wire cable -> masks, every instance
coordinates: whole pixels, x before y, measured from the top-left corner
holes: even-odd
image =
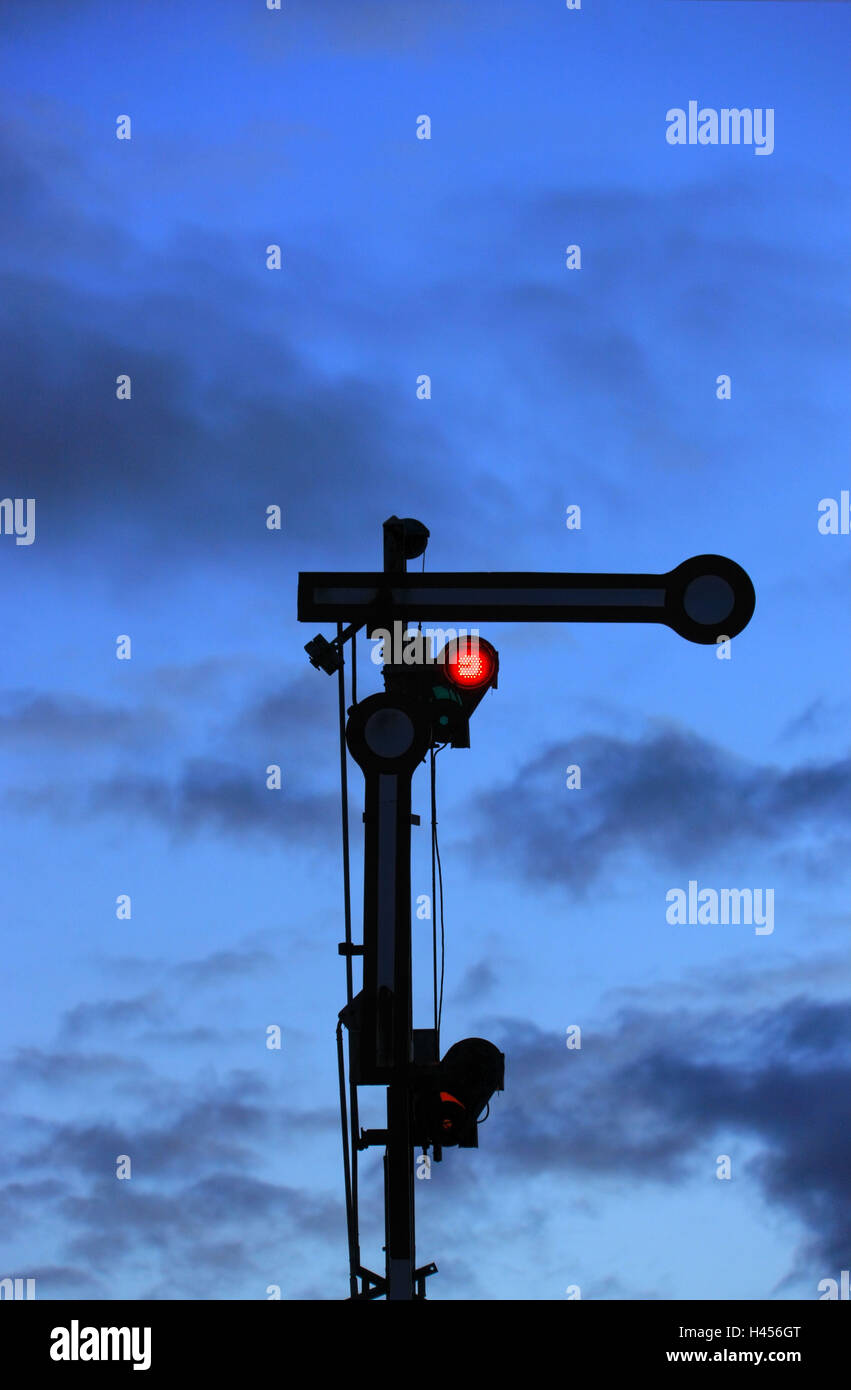
[[[435,751],[433,746],[430,750],[430,789],[431,811],[431,905],[433,948],[433,988],[434,1026],[439,1056],[438,979],[437,926],[436,867],[436,838],[437,832],[436,809],[436,780]]]
[[[440,912],[440,956],[441,960],[440,971],[439,999],[437,1021],[438,1049],[439,1051],[439,1038],[442,1015],[444,988],[445,960],[445,934],[443,882],[437,830],[436,805],[436,795],[433,804],[433,819],[432,823],[433,845],[437,868],[439,892]],[[443,750],[447,745],[443,744],[435,750],[435,755]]]
[[[360,1266],[359,1241],[358,1151],[359,1115],[356,1083],[349,1077],[351,1128],[349,1132],[345,1095],[345,1073],[340,1022],[337,1029],[340,1078],[341,1119],[343,1135],[346,1205],[350,1271],[350,1287],[353,1298],[358,1294],[357,1272]],[[347,751],[345,739],[346,705],[342,633],[344,627],[338,621],[337,636],[341,659],[338,675],[338,718],[339,722],[344,911],[347,1006],[351,1006],[353,998],[352,929],[347,765]],[[353,634],[353,704],[355,675],[354,638]]]
[[[356,1298],[358,1293],[357,1270],[359,1265],[356,1211],[353,1200],[348,1127],[346,1104],[344,1055],[342,1029],[342,1022],[338,1022],[336,1031],[337,1045],[343,1155],[348,1247],[349,1253],[349,1280],[351,1297]]]

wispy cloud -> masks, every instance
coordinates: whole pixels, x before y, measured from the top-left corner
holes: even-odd
[[[545,1172],[628,1176],[632,1181],[678,1184],[692,1177],[698,1160],[715,1181],[711,1140],[734,1146],[740,1140],[758,1141],[760,1151],[744,1165],[766,1200],[795,1214],[807,1231],[797,1258],[825,1272],[842,1267],[851,1241],[851,1200],[847,1183],[851,1140],[844,1114],[851,1076],[846,1006],[801,996],[775,1009],[764,1009],[749,1015],[729,1011],[649,1013],[636,1009],[621,1013],[609,1028],[586,1031],[581,1050],[567,1050],[563,1037],[556,1037],[527,1022],[507,1021],[501,1026],[501,1045],[507,1056],[506,1091],[494,1108],[492,1142],[505,1160],[528,1176]]]
[[[680,869],[698,866],[723,853],[739,859],[758,847],[767,852],[782,844],[785,854],[812,828],[847,838],[851,823],[846,796],[851,766],[846,758],[785,768],[748,761],[694,733],[675,726],[655,730],[636,740],[587,733],[570,743],[553,744],[523,764],[511,779],[478,796],[473,805],[475,850],[499,861],[530,882],[562,884],[581,894],[626,852],[638,852],[650,860]],[[567,766],[581,767],[582,789],[565,790]]]

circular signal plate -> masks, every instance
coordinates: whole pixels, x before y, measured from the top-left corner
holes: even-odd
[[[367,720],[363,729],[363,736],[367,746],[372,753],[381,758],[394,759],[400,757],[410,749],[414,741],[415,729],[413,722],[402,709],[391,707],[378,708]]]
[[[682,636],[699,644],[714,645],[720,638],[732,638],[742,631],[750,620],[755,608],[755,591],[749,576],[740,566],[725,557],[714,555],[700,555],[687,560],[667,575],[666,621]]]
[[[350,709],[346,729],[346,743],[352,755],[361,768],[390,773],[412,771],[424,756],[429,742],[429,719],[418,703],[410,703],[403,698],[386,692],[369,696]]]

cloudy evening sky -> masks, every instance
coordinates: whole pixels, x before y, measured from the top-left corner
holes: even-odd
[[[488,1036],[506,1052],[506,1083],[473,1151],[450,1151],[418,1190],[418,1256],[439,1264],[430,1299],[553,1299],[578,1284],[585,1299],[808,1298],[849,1264],[848,1141],[848,536],[819,533],[819,502],[848,488],[848,7],[830,3],[586,0],[575,13],[556,0],[286,0],[280,13],[257,1],[7,4],[3,8],[0,186],[2,497],[36,499],[35,543],[0,534],[3,629],[0,725],[4,966],[0,991],[0,1275],[37,1276],[39,1298],[263,1299],[272,1283],[290,1300],[348,1295],[334,1028],[345,997],[335,681],[308,665],[295,602],[299,570],[379,568],[383,519],[414,515],[431,528],[426,569],[666,571],[695,553],[728,554],[753,577],[757,611],[726,661],[658,626],[481,626],[501,651],[500,681],[473,716],[470,747],[438,757],[447,941],[443,1041]],[[775,149],[667,144],[666,111],[699,104],[775,110]],[[667,923],[666,892],[688,885],[773,889],[775,930]],[[362,1168],[362,1256],[382,1267],[380,1159],[373,1150]],[[431,924],[414,921],[419,1027],[429,1023]],[[414,893],[430,891],[427,830],[414,831]],[[356,906],[362,778],[351,766]],[[381,687],[361,641],[360,693]],[[427,820],[427,773],[418,773],[413,806]],[[378,1092],[363,1098],[362,1123],[380,1123]],[[132,1156],[132,1181],[115,1179],[117,1155]],[[265,790],[268,764],[282,766],[283,789]],[[116,660],[117,635],[132,636],[132,661]],[[282,1050],[265,1049],[267,1025],[281,1025]],[[132,400],[115,399],[118,374],[131,375]],[[565,268],[567,245],[581,245],[582,270]],[[567,765],[582,766],[582,790],[566,789]],[[282,530],[265,529],[268,505],[282,507]],[[131,116],[132,140],[115,139],[118,115]],[[268,244],[281,245],[282,269],[266,269]],[[581,505],[582,530],[566,529],[568,505]],[[132,919],[116,918],[117,895],[131,895]]]

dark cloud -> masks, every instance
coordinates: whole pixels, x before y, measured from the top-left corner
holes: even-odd
[[[339,1199],[328,1199],[320,1193],[310,1192],[229,1173],[214,1173],[194,1184],[185,1191],[183,1198],[184,1207],[199,1224],[212,1218],[225,1225],[229,1222],[285,1217],[299,1233],[311,1235],[339,1235],[344,1217],[342,1203]]]
[[[658,1292],[646,1289],[642,1290],[628,1289],[619,1277],[609,1275],[598,1282],[592,1281],[582,1295],[587,1298],[602,1301],[653,1301],[662,1299],[663,1295]]]
[[[500,977],[491,959],[485,958],[470,966],[466,971],[460,983],[454,992],[454,996],[458,1001],[462,1000],[473,1006],[491,994]]]
[[[234,723],[234,731],[260,735],[265,738],[279,739],[288,731],[298,728],[300,737],[309,733],[318,726],[329,742],[334,730],[330,718],[337,719],[337,681],[326,674],[308,666],[308,659],[305,653],[305,671],[282,687],[259,696],[247,704]]]
[[[301,9],[300,15],[321,26],[323,39],[333,47],[355,52],[364,51],[396,57],[400,54],[429,47],[449,35],[457,41],[464,30],[485,28],[491,33],[512,14],[512,7],[503,0],[490,0],[484,11],[471,4],[460,7],[451,0],[434,0],[426,6],[401,8],[392,0],[362,0],[355,11],[345,0],[320,0]]]
[[[495,1099],[487,1129],[488,1148],[504,1167],[526,1179],[570,1174],[579,1189],[588,1183],[605,1202],[605,1178],[670,1185],[692,1180],[697,1170],[713,1182],[716,1152],[732,1153],[736,1179],[754,1184],[767,1201],[797,1216],[807,1232],[795,1264],[822,1275],[845,1266],[849,1228],[847,1177],[851,1138],[843,1128],[850,1073],[846,1007],[799,995],[770,1008],[650,1011],[637,1007],[622,1009],[611,1026],[584,1029],[582,1051],[566,1050],[563,1036],[550,1035],[530,1023],[507,1021],[485,1028],[507,1054],[506,1091]],[[297,1111],[278,1106],[276,1089],[253,1071],[234,1071],[218,1082],[134,1087],[131,1110],[124,1119],[27,1120],[22,1144],[7,1143],[8,1165],[24,1174],[0,1189],[0,1209],[17,1224],[36,1222],[49,1209],[62,1217],[63,1258],[121,1272],[144,1246],[150,1253],[149,1268],[162,1274],[147,1292],[152,1297],[222,1296],[222,1287],[244,1290],[246,1279],[281,1284],[287,1297],[300,1296],[296,1271],[278,1273],[282,1249],[295,1239],[317,1241],[334,1264],[343,1258],[344,1215],[338,1196],[297,1189],[254,1171],[266,1153],[313,1135],[336,1136],[339,1118],[333,1109]],[[458,1225],[445,1203],[460,1200],[487,1221],[487,1184],[473,1165],[448,1163],[440,1174],[441,1204],[433,1207],[430,1236]],[[124,1184],[114,1178],[116,1157],[123,1152],[133,1160],[133,1178]],[[523,1217],[547,1229],[548,1207],[538,1199]],[[364,1174],[364,1200],[380,1202],[376,1174]],[[69,1015],[94,1027],[93,1005]],[[619,1296],[603,1282],[598,1297]],[[749,1157],[737,1158],[741,1140]]]
[[[149,683],[158,693],[168,697],[192,698],[192,700],[217,698],[223,688],[235,679],[242,681],[252,660],[257,660],[253,653],[227,657],[213,656],[198,661],[166,663],[156,667],[153,671],[143,673],[141,679]]]
[[[67,1185],[55,1178],[32,1181],[11,1181],[0,1187],[0,1219],[5,1230],[16,1229],[34,1220],[36,1211],[46,1209],[54,1200],[63,1196],[67,1191]]]
[[[89,814],[148,818],[179,835],[204,830],[227,835],[247,835],[263,833],[298,841],[312,841],[319,844],[335,842],[339,831],[339,796],[331,793],[297,794],[287,788],[268,790],[265,784],[265,768],[258,768],[253,776],[231,764],[200,758],[186,761],[182,774],[176,781],[138,774],[111,778],[96,785],[89,794]]]
[[[262,1276],[261,1297],[267,1283],[279,1282],[286,1291],[298,1275],[284,1257],[295,1243],[344,1248],[345,1216],[339,1194],[327,1195],[317,1188],[301,1189],[252,1174],[271,1146],[284,1147],[297,1135],[337,1132],[340,1117],[330,1111],[295,1112],[273,1106],[271,1089],[253,1075],[235,1072],[216,1086],[204,1088],[197,1102],[175,1106],[166,1087],[158,1108],[163,1120],[155,1125],[140,1123],[139,1115],[123,1123],[36,1122],[40,1138],[17,1155],[17,1164],[28,1173],[46,1165],[63,1176],[42,1181],[14,1182],[0,1190],[0,1210],[14,1217],[16,1225],[43,1219],[48,1205],[59,1219],[63,1252],[70,1259],[90,1262],[93,1269],[110,1269],[113,1281],[139,1277],[136,1262],[144,1249],[146,1277],[158,1269],[162,1280],[145,1297],[244,1296],[245,1279]],[[117,1155],[130,1155],[133,1176],[121,1182],[115,1176]]]
[[[131,1158],[133,1177],[130,1181],[198,1170],[217,1162],[239,1167],[249,1160],[250,1152],[245,1141],[267,1131],[269,1121],[264,1107],[235,1100],[218,1100],[186,1108],[167,1125],[147,1127],[139,1123],[60,1123],[50,1127],[48,1140],[30,1151],[26,1161],[34,1167],[56,1164],[63,1169],[77,1170],[86,1177],[99,1176],[114,1178],[118,1156],[124,1153]]]
[[[567,188],[519,199],[504,192],[439,203],[432,215],[457,229],[455,276],[423,290],[420,275],[382,295],[380,266],[365,267],[355,292],[321,250],[289,245],[286,274],[258,273],[245,260],[245,242],[192,227],[175,234],[165,253],[152,253],[112,225],[114,210],[72,205],[44,175],[45,159],[34,137],[15,132],[0,150],[15,221],[16,269],[4,277],[6,355],[0,361],[0,402],[7,424],[7,491],[37,498],[39,538],[48,556],[84,535],[93,558],[105,561],[117,545],[136,556],[135,571],[156,575],[166,545],[170,567],[235,558],[276,574],[291,560],[292,544],[345,554],[358,535],[374,534],[386,513],[440,515],[443,536],[463,533],[466,551],[475,540],[463,523],[465,509],[503,529],[508,514],[533,534],[540,525],[540,500],[562,486],[566,434],[575,433],[575,395],[581,394],[585,415],[629,444],[633,460],[718,469],[711,424],[695,432],[692,398],[672,397],[644,340],[648,301],[656,318],[661,294],[675,316],[692,278],[688,323],[725,293],[732,311],[740,307],[737,283],[729,284],[729,258],[717,251],[731,190],[710,185],[680,195],[674,227],[668,194]],[[483,423],[484,436],[536,430],[537,489],[485,467],[474,471],[462,457],[470,416],[414,412],[382,366],[360,374],[322,369],[304,350],[297,332],[268,331],[270,295],[282,306],[277,323],[328,321],[338,336],[350,330],[378,345],[410,323],[421,341],[442,328],[449,311],[464,337],[453,372],[472,398],[494,378],[514,381],[513,410]],[[602,268],[565,314],[565,289],[540,276],[540,245],[561,245],[565,224],[595,247]],[[63,247],[94,260],[107,288],[95,295],[45,273],[38,236],[60,237]],[[789,295],[775,292],[786,258],[755,241],[755,267],[739,247],[751,294],[758,274],[762,306],[791,312]],[[604,449],[593,463],[570,456],[575,486],[593,486],[617,506],[633,494]],[[481,234],[497,224],[514,272],[481,263]],[[802,285],[831,283],[830,261],[814,252]],[[284,531],[278,538],[264,530],[265,507],[274,501],[284,509]],[[683,250],[682,238],[709,213],[718,223]],[[132,401],[115,400],[115,376],[122,371],[133,377]],[[724,267],[710,298],[702,287],[705,267]],[[642,228],[642,281],[633,274],[636,225]],[[812,304],[806,299],[796,309],[813,330]],[[512,324],[496,348],[490,324]],[[18,264],[21,247],[35,246],[29,269]],[[51,410],[40,409],[44,381],[50,381]],[[678,245],[677,276],[671,277],[671,246]],[[526,263],[532,249],[537,280]],[[574,389],[564,396],[566,370]]]
[[[277,958],[270,952],[260,948],[244,948],[220,950],[198,960],[181,963],[172,968],[175,978],[196,988],[266,971],[277,963]]]
[[[345,1218],[342,1201],[316,1192],[215,1170],[200,1180],[183,1184],[166,1193],[149,1193],[133,1183],[101,1183],[85,1197],[69,1198],[63,1209],[75,1232],[67,1242],[69,1256],[90,1261],[94,1267],[113,1267],[141,1248],[146,1252],[147,1275],[157,1268],[163,1275],[159,1293],[147,1292],[146,1297],[228,1297],[222,1286],[244,1288],[244,1279],[262,1274],[257,1296],[263,1296],[267,1283],[280,1283],[284,1297],[300,1275],[290,1256],[297,1243],[303,1252],[309,1242],[344,1250]],[[211,1240],[211,1228],[218,1236]]]
[[[113,824],[117,818],[125,818],[137,825],[142,819],[166,829],[178,838],[202,832],[233,837],[269,835],[280,841],[325,846],[335,844],[339,835],[340,793],[300,792],[287,786],[287,769],[283,770],[282,790],[266,789],[264,764],[249,775],[242,767],[212,759],[200,758],[186,760],[176,778],[130,772],[105,778],[89,786],[45,785],[38,787],[13,787],[6,790],[5,803],[19,815],[44,815],[64,824],[78,824],[81,819],[107,817]]]
[[[79,1296],[80,1290],[87,1289],[99,1290],[98,1297],[103,1297],[103,1284],[91,1272],[81,1268],[62,1265],[35,1266],[33,1274],[37,1281],[36,1288],[36,1297],[43,1299],[50,1299],[62,1296],[66,1293],[72,1297]]]
[[[45,1165],[95,1178],[114,1174],[118,1154],[129,1154],[134,1174],[147,1181],[185,1173],[202,1174],[213,1165],[243,1174],[254,1160],[254,1147],[259,1141],[280,1139],[282,1135],[323,1134],[339,1126],[339,1116],[331,1108],[296,1110],[273,1102],[274,1088],[253,1071],[234,1070],[223,1080],[191,1087],[162,1081],[158,1087],[140,1086],[133,1089],[135,1116],[120,1121],[90,1120],[29,1120],[26,1127],[28,1147],[22,1160],[28,1170]]]
[[[111,295],[93,295],[33,269],[0,275],[0,406],[5,420],[8,463],[4,485],[8,495],[36,498],[38,552],[61,558],[68,544],[85,536],[87,553],[102,563],[129,545],[147,574],[157,574],[167,545],[170,569],[236,554],[276,573],[289,557],[293,535],[303,544],[343,542],[360,528],[377,528],[392,499],[402,514],[428,508],[449,468],[434,465],[449,452],[433,416],[416,419],[369,377],[322,373],[293,343],[252,326],[269,314],[269,285],[237,271],[242,255],[199,228],[184,244],[175,242],[165,280],[162,261],[136,246],[132,285],[147,284],[143,308],[128,301],[128,281],[113,253],[102,261],[102,271],[115,273]],[[78,214],[69,226],[64,203],[32,167],[22,171],[19,153],[0,150],[7,186],[23,200],[15,243],[29,245],[28,223],[60,227],[64,245],[95,249],[103,232],[101,217]],[[279,291],[284,307],[303,291],[298,264]],[[266,531],[266,508],[274,503],[284,510],[281,536]],[[310,273],[315,292],[325,294],[329,268],[316,264]],[[124,372],[132,379],[132,399],[116,400],[116,377]],[[51,409],[40,406],[44,381],[50,381]]]
[[[6,692],[0,698],[7,709],[0,714],[0,739],[14,746],[24,739],[42,747],[45,743],[64,745],[74,748],[100,746],[106,741],[121,744],[150,746],[151,741],[167,731],[170,723],[164,713],[155,709],[145,708],[134,710],[107,705],[102,702],[71,694],[59,695],[27,692]]]
[[[845,759],[787,769],[748,762],[690,732],[672,726],[635,741],[589,733],[568,744],[554,744],[520,767],[511,781],[478,796],[473,806],[476,850],[511,866],[531,882],[565,884],[581,894],[622,853],[634,851],[683,871],[722,853],[737,856],[758,846],[769,849],[793,844],[797,836],[813,828],[847,833],[849,763]],[[575,763],[581,767],[582,789],[565,790],[565,769]]]
[[[59,1088],[79,1083],[85,1084],[95,1079],[140,1077],[150,1071],[143,1060],[107,1053],[84,1053],[66,1050],[47,1051],[34,1047],[18,1047],[3,1067],[7,1084],[36,1082]],[[110,1014],[111,1006],[84,1005],[78,1006],[83,1012],[71,1011],[67,1036],[78,1036],[99,1026],[108,1020],[111,1025],[116,1022],[116,1014]],[[127,1014],[119,1012],[118,1018],[122,1023],[128,1020]]]
[[[143,1046],[154,1045],[167,1048],[198,1047],[211,1047],[220,1048],[224,1045],[233,1043],[235,1035],[233,1031],[226,1033],[222,1030],[199,1025],[194,1027],[179,1029],[170,1029],[141,1034],[138,1041]]]
[[[843,1266],[851,1246],[851,1198],[847,1177],[851,1160],[851,1134],[845,1116],[851,1073],[846,1006],[801,997],[744,1018],[721,1011],[711,1015],[623,1013],[611,1031],[583,1035],[582,1050],[567,1050],[563,1038],[548,1035],[530,1023],[507,1023],[499,1044],[506,1054],[506,1090],[493,1106],[493,1144],[503,1159],[527,1174],[568,1171],[578,1175],[617,1176],[668,1184],[682,1182],[698,1161],[714,1181],[715,1141],[729,1146],[731,1137],[758,1141],[761,1150],[745,1167],[768,1201],[783,1206],[801,1220],[808,1233],[800,1257],[820,1265],[823,1273]]]
[[[357,54],[370,53],[396,58],[402,52],[414,52],[440,40],[447,31],[457,34],[469,29],[485,28],[490,32],[514,13],[507,0],[490,0],[484,9],[471,4],[460,8],[451,0],[434,0],[428,5],[400,9],[395,0],[361,0],[355,10],[347,0],[280,0],[280,12],[268,11],[264,2],[247,9],[241,0],[218,0],[216,21],[227,21],[227,45],[248,47],[258,59],[279,62],[291,55],[295,33],[300,52],[309,41],[311,30],[321,33],[321,42],[335,50]],[[117,13],[102,0],[79,0],[72,13],[63,0],[42,0],[39,23],[48,36],[92,14],[100,26],[118,22]],[[28,0],[3,0],[4,21],[11,33],[31,33],[33,14]],[[143,14],[133,14],[134,31],[140,37],[147,19],[160,31],[163,23],[176,18],[169,0],[146,0]]]
[[[789,721],[780,731],[777,737],[778,742],[792,741],[802,738],[807,739],[846,730],[848,723],[848,702],[829,699],[824,696],[819,696],[806,706],[802,712]]]
[[[228,676],[227,663],[210,662],[209,682],[193,680],[193,667],[156,673],[156,683],[166,689],[173,708],[168,715],[154,707],[124,708],[72,695],[6,693],[7,713],[0,713],[0,736],[13,750],[26,741],[36,750],[49,747],[87,748],[114,762],[119,755],[122,771],[96,779],[93,767],[89,784],[52,778],[44,784],[10,785],[4,792],[6,803],[19,814],[42,814],[71,825],[90,817],[118,815],[157,822],[176,834],[207,830],[222,834],[267,833],[326,843],[336,836],[339,819],[339,794],[306,791],[292,785],[291,767],[314,739],[308,775],[336,775],[336,686],[323,674],[310,669],[270,692],[223,698],[218,678]],[[218,747],[225,743],[233,762],[207,755],[185,756],[189,736],[199,746]],[[173,758],[173,775],[151,772],[152,744],[161,741],[163,758]],[[279,792],[265,788],[266,767],[277,760],[283,760],[283,789]],[[185,717],[190,733],[177,737],[177,716]],[[130,762],[126,750],[143,755]]]
[[[148,1075],[122,1091],[118,1119],[116,1101],[105,1088],[111,1070],[81,1072],[87,1087],[71,1118],[8,1113],[4,1116],[3,1184],[0,1188],[0,1216],[8,1227],[33,1232],[32,1274],[41,1271],[53,1297],[72,1297],[85,1291],[84,1279],[73,1272],[90,1264],[93,1296],[110,1298],[145,1281],[143,1292],[152,1297],[240,1297],[256,1279],[261,1298],[268,1283],[280,1283],[286,1297],[295,1292],[301,1275],[288,1258],[289,1250],[312,1243],[321,1264],[326,1248],[341,1254],[345,1245],[345,1217],[339,1192],[327,1195],[316,1185],[301,1190],[268,1175],[269,1154],[284,1155],[297,1144],[302,1154],[319,1138],[323,1146],[339,1133],[339,1116],[332,1107],[300,1110],[281,1104],[277,1088],[252,1069],[234,1069],[221,1076],[207,1070],[182,1081]],[[124,1001],[121,1009],[85,1004],[65,1015],[74,1030],[125,1026],[146,1016],[149,999]],[[121,1182],[116,1176],[116,1160],[123,1153],[132,1159],[132,1177]],[[210,958],[215,972],[226,964],[216,952]],[[144,1252],[144,1276],[139,1276],[139,1251]],[[40,1076],[46,1059],[40,1056],[36,1073]]]
[[[74,1039],[102,1030],[123,1032],[140,1024],[154,1022],[166,1016],[162,1000],[155,993],[122,1000],[100,1001],[76,1005],[65,1013],[61,1029],[61,1036]]]

